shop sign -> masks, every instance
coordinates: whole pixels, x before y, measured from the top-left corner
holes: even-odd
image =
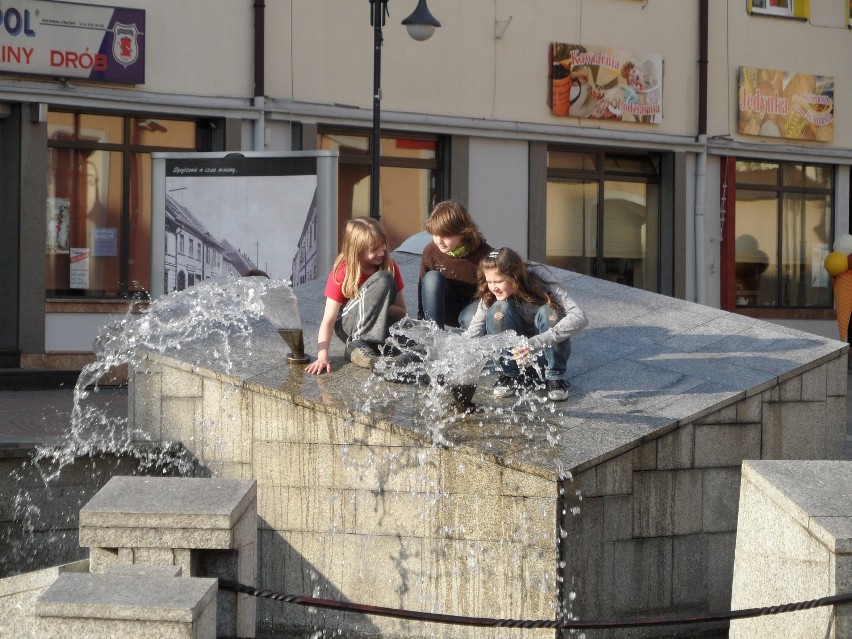
[[[739,116],[738,131],[742,134],[768,137],[829,142],[833,141],[834,119],[834,77],[820,76],[802,73],[793,73],[761,68],[739,67]]]
[[[638,54],[630,51],[605,48],[586,47],[577,44],[551,43],[550,47],[551,109],[552,115],[593,119],[657,124],[662,122],[663,58],[657,54]]]
[[[145,32],[145,10],[38,0],[0,0],[0,72],[17,73],[130,84],[143,84],[145,80],[144,36]]]

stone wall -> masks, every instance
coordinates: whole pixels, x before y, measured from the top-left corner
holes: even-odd
[[[215,476],[258,480],[258,586],[281,592],[432,612],[495,618],[552,619],[558,600],[556,524],[557,486],[555,475],[507,466],[494,457],[461,447],[437,447],[422,436],[380,420],[374,420],[281,391],[193,367],[174,360],[152,356],[130,379],[130,421],[158,442],[179,441],[198,456]],[[258,611],[258,633],[329,628],[367,635],[418,637],[553,637],[553,631],[498,630],[402,622],[390,618],[318,611],[261,599]]]
[[[571,610],[581,618],[620,618],[652,614],[659,611],[724,612],[730,609],[742,461],[761,459],[842,459],[844,451],[847,383],[846,355],[819,362],[810,368],[756,388],[721,408],[680,421],[668,432],[605,461],[579,470],[563,485],[568,504],[561,524],[568,533],[561,551],[569,580],[577,594]],[[624,630],[606,635],[614,637],[647,636],[649,632]],[[657,629],[658,635],[687,633],[690,627]]]

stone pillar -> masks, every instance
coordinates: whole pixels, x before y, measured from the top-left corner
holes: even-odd
[[[112,478],[80,512],[80,546],[90,547],[90,573],[105,573],[110,566],[118,564],[178,566],[184,577],[216,577],[255,586],[257,567],[257,514],[256,481],[250,480],[150,477],[117,477]],[[256,599],[247,595],[224,591],[218,593],[218,613],[217,632],[222,636],[254,637],[256,622]]]
[[[216,639],[216,580],[211,578],[181,579],[166,575],[121,573],[107,574],[63,573],[42,595],[35,604],[37,636],[43,639],[67,639],[73,637],[120,637],[131,639],[156,636],[160,639]]]
[[[852,461],[743,461],[731,607],[736,610],[792,603],[852,592],[852,474]],[[852,603],[733,621],[730,630],[730,639],[746,639],[768,637],[789,637],[821,639],[852,637]]]

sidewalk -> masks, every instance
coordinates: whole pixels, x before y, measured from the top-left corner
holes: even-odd
[[[73,405],[73,388],[55,390],[13,391],[0,391],[0,446],[28,445],[35,443],[52,443],[61,439],[70,424]],[[110,417],[127,417],[127,389],[101,388],[98,393],[91,393],[86,400],[86,406],[98,406]],[[852,461],[852,393],[847,393],[847,402],[846,443],[844,459]],[[849,377],[849,387],[852,391],[852,376]]]

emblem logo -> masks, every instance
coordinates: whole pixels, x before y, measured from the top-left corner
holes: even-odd
[[[136,61],[139,55],[138,38],[139,33],[135,24],[127,24],[115,23],[113,30],[113,42],[112,51],[114,59],[126,69],[130,65]]]

